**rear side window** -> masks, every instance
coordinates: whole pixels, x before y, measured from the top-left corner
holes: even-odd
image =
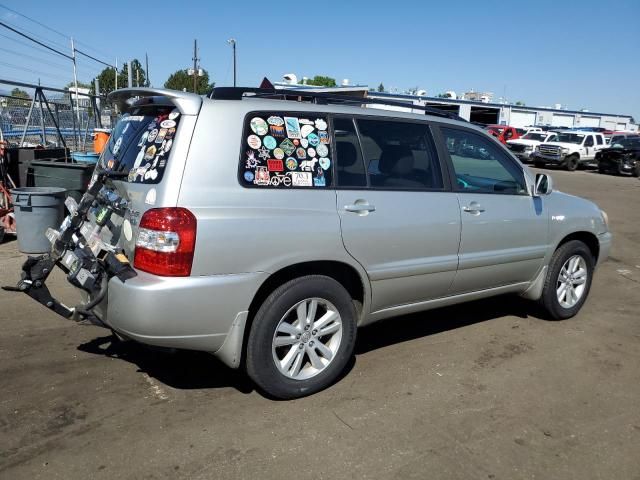
[[[603,143],[602,137],[601,136],[597,136],[596,139],[598,145],[602,145]]]
[[[328,122],[326,116],[309,113],[255,112],[246,116],[243,135],[239,170],[241,183],[248,187],[279,188],[295,188],[299,187],[320,188],[332,186],[332,155]]]
[[[108,170],[128,173],[127,180],[131,183],[155,184],[161,182],[180,121],[180,112],[173,107],[143,106],[123,115],[114,128],[107,144],[101,155],[100,162],[101,167]]]
[[[379,120],[369,120],[357,119],[356,121],[360,136],[364,159],[371,187],[387,189],[443,189],[443,181],[438,158],[428,125],[424,123],[415,123]]]

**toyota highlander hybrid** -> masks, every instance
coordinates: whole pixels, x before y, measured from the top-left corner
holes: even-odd
[[[503,146],[480,129],[437,110],[416,114],[370,108],[367,99],[353,100],[357,105],[345,105],[344,97],[279,90],[218,88],[206,97],[175,91],[139,88],[115,91],[110,97],[123,112],[98,163],[90,187],[79,203],[67,200],[69,214],[59,229],[46,231],[53,247],[49,254],[27,259],[17,288],[64,317],[88,320],[112,330],[120,337],[152,345],[208,351],[232,368],[243,367],[261,390],[276,398],[294,398],[317,392],[336,380],[353,354],[358,327],[392,317],[511,292],[540,303],[552,319],[573,317],[586,301],[596,266],[606,258],[612,242],[606,214],[590,201],[554,190],[547,174],[534,175]],[[83,303],[71,309],[54,298],[45,284],[47,277],[56,265],[84,295]],[[601,134],[561,133],[553,161],[575,146],[596,150]]]

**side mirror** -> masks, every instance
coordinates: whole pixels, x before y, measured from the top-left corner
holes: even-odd
[[[546,174],[538,173],[535,178],[534,196],[541,196],[550,194],[553,190],[553,183],[551,177]]]

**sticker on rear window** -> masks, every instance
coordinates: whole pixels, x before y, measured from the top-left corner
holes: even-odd
[[[331,186],[332,173],[331,166],[330,138],[327,119],[319,116],[306,114],[299,116],[291,113],[273,112],[266,113],[260,112],[248,116],[244,129],[239,178],[243,185],[251,187],[262,187],[283,188],[298,187],[319,188]]]

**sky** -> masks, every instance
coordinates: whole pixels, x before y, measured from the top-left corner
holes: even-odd
[[[559,103],[571,110],[587,109],[600,113],[631,114],[640,122],[640,0],[604,1],[600,0],[515,2],[509,1],[355,1],[281,2],[251,1],[111,1],[90,3],[56,0],[54,9],[48,0],[0,0],[0,20],[68,53],[71,35],[78,43],[76,47],[110,64],[148,55],[152,86],[162,86],[172,71],[192,66],[193,40],[198,39],[200,66],[207,69],[218,87],[232,85],[232,51],[226,40],[233,37],[237,40],[238,85],[257,87],[263,76],[278,82],[286,72],[301,76],[328,75],[339,81],[346,78],[352,83],[405,90],[417,87],[434,96],[450,89],[460,94],[469,90],[494,92],[494,101],[504,96],[510,102],[522,101],[531,106],[552,106]],[[61,86],[73,78],[70,62],[0,27],[0,78]],[[104,66],[82,57],[78,63],[79,80],[90,81]],[[46,27],[18,15],[9,8],[39,22]]]

